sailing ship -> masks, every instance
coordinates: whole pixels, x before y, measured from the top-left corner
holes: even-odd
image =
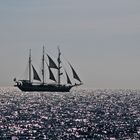
[[[66,83],[64,84],[62,84],[61,77],[63,74],[62,70],[61,53],[59,48],[58,47],[58,52],[57,65],[55,62],[45,51],[44,47],[43,46],[42,64],[41,72],[42,78],[40,78],[40,77],[32,63],[31,53],[31,49],[29,53],[28,68],[28,80],[16,80],[16,78],[14,78],[14,82],[17,84],[15,86],[19,88],[21,91],[30,92],[35,91],[58,92],[69,92],[72,87],[74,87],[79,86],[83,84],[76,72],[72,66],[68,61],[68,63],[71,69],[73,77],[76,81],[77,82],[73,84],[65,68],[64,70],[66,79]],[[55,82],[52,83],[46,82],[46,80],[45,75],[46,77],[45,70],[45,64],[46,64],[48,69],[49,75],[49,79]],[[55,77],[52,69],[55,69],[57,72],[57,81]],[[46,57],[48,58],[48,62],[46,61]],[[39,82],[36,82],[37,81]]]

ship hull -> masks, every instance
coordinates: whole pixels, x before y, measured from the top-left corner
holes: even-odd
[[[53,85],[49,84],[48,85],[46,84],[47,85],[41,84],[43,85],[39,85],[25,84],[27,85],[22,84],[18,84],[16,85],[21,91],[30,92],[36,92],[34,91],[39,92],[69,92],[72,87],[73,86],[61,85],[55,85],[51,84]]]

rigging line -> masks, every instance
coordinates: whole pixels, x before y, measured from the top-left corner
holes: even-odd
[[[64,71],[68,72],[66,67],[65,66],[64,62],[61,60],[61,63],[63,71]],[[63,76],[62,74],[63,78],[65,78],[64,73]]]
[[[29,77],[29,56],[27,57],[28,59],[27,59],[26,67],[25,68],[23,73],[19,75],[19,78],[22,79],[23,78],[24,80],[28,80],[28,77]],[[31,49],[30,49],[31,50]],[[25,79],[24,78],[25,78]]]
[[[68,60],[64,55],[63,53],[62,55],[63,57],[67,62],[70,66],[72,66],[70,62]]]
[[[65,69],[65,73],[67,78],[67,84],[71,84],[72,86],[72,83],[69,76],[68,75],[68,74]]]
[[[49,65],[45,59],[45,62],[47,65],[49,69]]]
[[[68,59],[63,55],[65,54],[61,54],[64,59],[69,63]]]
[[[51,55],[52,60],[54,60],[54,62],[56,63],[55,61],[56,61],[56,57],[53,56],[53,55],[51,55],[51,53],[47,53],[47,52],[45,52],[45,55],[50,57],[50,55]],[[48,59],[50,59],[48,58]],[[55,58],[53,59],[53,58]],[[53,57],[53,58],[52,57]],[[55,60],[54,59],[55,59]]]
[[[71,64],[68,60],[64,55],[62,55],[69,65],[71,66]]]
[[[45,55],[51,55],[52,60],[54,58],[55,61],[57,61],[56,54],[55,56],[53,55],[55,54],[51,53],[52,52],[47,49],[46,48],[45,46]],[[61,48],[59,47],[58,45],[59,49]]]
[[[65,65],[64,67],[62,63],[62,70],[60,71],[64,74],[60,75],[63,76],[61,77],[65,79],[66,77],[64,73],[66,73],[67,71],[65,67]],[[67,73],[67,74],[68,74],[69,73]]]
[[[28,67],[29,67],[27,62],[25,69],[23,73],[18,76],[20,80],[21,79],[24,79],[25,77],[25,80],[28,79],[28,70],[29,72]]]
[[[49,54],[54,58],[56,58],[50,51],[45,48],[46,51],[45,52],[46,55]]]
[[[68,62],[68,60],[64,55],[63,53],[62,55],[65,60],[66,60],[70,67],[73,66],[71,64],[69,60]],[[72,67],[72,68],[73,68],[74,67]]]

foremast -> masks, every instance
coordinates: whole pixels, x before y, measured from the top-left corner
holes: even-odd
[[[32,66],[31,61],[32,61],[31,58],[31,48],[29,51],[29,83],[31,83],[31,64]]]

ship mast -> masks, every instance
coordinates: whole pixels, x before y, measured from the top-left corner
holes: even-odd
[[[60,79],[62,74],[61,71],[61,67],[60,63],[61,65],[61,60],[60,59],[61,53],[59,47],[58,48],[58,60],[57,58],[58,62],[58,85],[60,85]]]
[[[31,84],[31,50],[30,48],[29,55],[29,81]]]
[[[42,75],[43,85],[44,83],[44,63],[45,61],[44,56],[45,52],[44,47],[43,45],[43,50],[42,63]]]

